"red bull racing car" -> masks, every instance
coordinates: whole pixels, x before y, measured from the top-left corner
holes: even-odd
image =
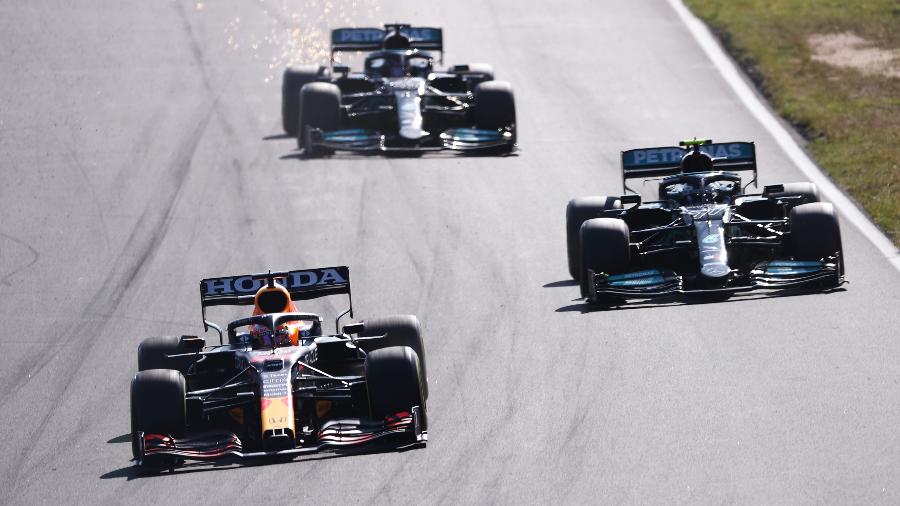
[[[487,64],[457,65],[444,70],[434,69],[435,53],[443,54],[443,33],[441,28],[411,26],[407,24],[388,24],[383,28],[341,28],[333,30],[331,35],[332,63],[330,67],[302,66],[285,69],[282,90],[282,117],[284,131],[297,139],[306,156],[322,156],[340,150],[359,152],[416,152],[445,150],[511,152],[516,146],[516,120],[514,95],[509,83],[494,80],[493,69]],[[354,72],[347,66],[334,63],[335,53],[369,51],[362,71]]]
[[[361,446],[378,442],[397,448],[423,446],[427,440],[426,402],[428,395],[423,341],[418,320],[410,315],[373,319],[338,327],[342,316],[353,316],[349,268],[337,267],[204,279],[200,284],[204,329],[218,331],[219,343],[208,347],[202,338],[194,336],[155,337],[144,340],[138,348],[138,371],[131,383],[132,452],[137,466],[171,469],[188,459],[203,460],[293,455]],[[351,306],[335,319],[336,334],[323,335],[321,316],[297,311],[293,301],[346,293]],[[224,329],[206,319],[207,306],[253,305],[253,315],[230,322]]]
[[[694,139],[673,147],[634,149],[622,152],[623,186],[628,194],[619,197],[601,196],[571,199],[566,211],[569,272],[581,287],[581,296],[594,303],[617,304],[631,298],[648,298],[686,293],[719,297],[748,290],[801,288],[830,289],[844,284],[844,264],[839,223],[831,204],[819,202],[818,190],[812,183],[791,183],[766,186],[760,194],[749,194],[744,191],[757,180],[755,145],[751,142],[716,143]],[[658,200],[645,201],[627,185],[629,179],[650,178],[658,182]],[[744,186],[740,171],[750,171],[754,177]]]

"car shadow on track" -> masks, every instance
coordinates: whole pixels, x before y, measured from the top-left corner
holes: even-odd
[[[295,139],[295,137],[284,133],[280,134],[274,134],[266,136],[262,138],[263,141],[278,140]]]
[[[674,295],[641,300],[624,301],[620,304],[600,304],[588,302],[580,298],[572,299],[573,303],[558,308],[554,311],[560,313],[569,312],[576,312],[581,314],[597,312],[645,309],[661,307],[686,306],[691,306],[722,303],[735,303],[767,299],[775,299],[787,297],[821,295],[844,292],[847,288],[837,287],[825,290],[795,289],[774,292],[733,294],[729,297],[708,297],[684,295]],[[545,284],[544,287],[567,286],[575,286],[574,282],[570,285],[564,285],[562,281]]]
[[[571,279],[562,280],[553,282],[545,283],[542,288],[574,287],[580,284],[576,281]]]
[[[127,481],[138,479],[171,476],[187,474],[262,466],[273,466],[296,463],[321,461],[353,456],[395,453],[404,453],[424,446],[416,446],[399,449],[393,446],[372,446],[366,448],[362,448],[326,451],[320,453],[297,456],[273,457],[265,457],[242,460],[236,457],[228,457],[214,461],[196,461],[184,463],[173,470],[150,470],[137,467],[131,460],[127,466],[101,474],[100,479],[110,479],[123,478]],[[109,440],[108,443],[114,443],[131,442],[131,434],[125,434]]]

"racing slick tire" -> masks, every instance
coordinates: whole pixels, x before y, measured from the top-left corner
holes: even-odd
[[[566,230],[568,267],[570,275],[575,281],[580,281],[580,252],[579,248],[580,240],[579,232],[582,224],[588,219],[600,217],[603,211],[622,208],[621,200],[616,197],[602,196],[576,198],[570,200],[566,209]]]
[[[766,192],[763,196],[774,198],[794,196],[799,196],[803,198],[800,204],[820,202],[820,197],[819,192],[817,187],[814,183],[806,182],[783,183],[783,191],[779,192]]]
[[[795,260],[808,261],[817,261],[837,253],[839,254],[840,274],[844,275],[844,267],[841,236],[839,224],[832,203],[810,203],[797,206],[790,210],[790,245]]]
[[[298,134],[297,130],[299,122],[300,91],[304,85],[330,76],[329,70],[326,66],[304,65],[303,66],[289,67],[285,69],[282,82],[282,122],[284,132],[295,138]]]
[[[420,323],[415,315],[393,315],[385,317],[364,320],[364,330],[359,333],[359,337],[367,337],[384,336],[384,338],[370,341],[361,341],[360,346],[368,353],[384,348],[400,346],[406,346],[412,348],[418,356],[421,369],[424,399],[428,399],[428,387],[426,362],[424,346],[424,341],[422,337]]]
[[[180,357],[169,357],[169,355],[186,354],[198,350],[184,347],[180,336],[160,336],[147,338],[141,342],[138,348],[138,370],[143,371],[153,369],[173,369],[179,371],[183,374],[187,372],[190,366],[198,359],[199,355]]]
[[[628,225],[623,220],[612,218],[594,218],[586,221],[582,224],[579,231],[580,243],[580,270],[579,275],[581,295],[586,298],[589,294],[589,283],[593,281],[586,273],[590,269],[597,273],[616,274],[626,272],[630,265],[630,233]],[[608,302],[615,301],[611,298]]]
[[[475,102],[474,120],[477,129],[494,130],[511,126],[513,135],[513,145],[515,141],[515,128],[516,120],[515,101],[512,87],[508,82],[500,81],[487,81],[478,84],[473,91]],[[510,144],[509,150],[513,149]]]
[[[168,369],[154,369],[138,372],[132,380],[130,397],[131,407],[132,447],[134,458],[139,458],[138,432],[176,436],[184,435],[186,428],[186,383],[183,375],[179,371]],[[152,466],[168,466],[169,462],[164,459],[155,462],[146,460],[142,464]]]
[[[410,412],[412,407],[417,406],[425,412],[425,403],[419,357],[413,349],[407,346],[393,346],[376,350],[368,354],[366,362],[366,379],[372,416],[376,420],[382,420],[386,417],[405,411]]]
[[[332,83],[315,82],[304,85],[300,92],[298,112],[299,121],[298,126],[298,148],[305,148],[306,141],[307,127],[325,130],[337,130],[340,123],[341,112],[340,108],[341,102],[341,93],[339,87]],[[328,150],[320,148],[306,149],[307,156],[320,156],[328,154]]]

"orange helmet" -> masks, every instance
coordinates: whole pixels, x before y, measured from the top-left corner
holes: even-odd
[[[301,335],[306,336],[315,323],[310,321],[291,321],[278,326],[274,334],[267,328],[263,326],[255,325],[250,328],[250,333],[261,345],[268,346],[273,344],[298,346]],[[266,285],[259,289],[254,297],[254,316],[271,313],[283,313],[298,312],[296,307],[291,299],[290,294],[286,288],[276,282],[270,286]]]
[[[273,313],[296,312],[297,310],[293,302],[287,289],[276,282],[270,286],[266,285],[259,289],[254,297],[254,308],[253,315]]]

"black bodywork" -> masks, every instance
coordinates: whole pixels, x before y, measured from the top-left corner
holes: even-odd
[[[805,287],[824,288],[838,286],[843,283],[844,264],[840,248],[817,260],[795,260],[796,246],[791,235],[791,209],[808,201],[801,195],[783,195],[783,185],[766,186],[761,194],[748,194],[743,191],[757,180],[755,148],[752,142],[714,143],[705,140],[684,146],[630,150],[622,153],[624,187],[628,192],[628,180],[638,178],[658,178],[658,200],[645,202],[635,193],[620,196],[622,207],[603,211],[600,216],[624,220],[629,230],[629,267],[626,272],[612,273],[588,271],[587,300],[607,303],[629,298],[647,298],[682,293],[709,294],[726,294],[759,289],[779,289]],[[685,172],[680,160],[691,151],[708,153],[713,165],[703,172]],[[744,186],[739,172],[752,172],[752,179]]]

